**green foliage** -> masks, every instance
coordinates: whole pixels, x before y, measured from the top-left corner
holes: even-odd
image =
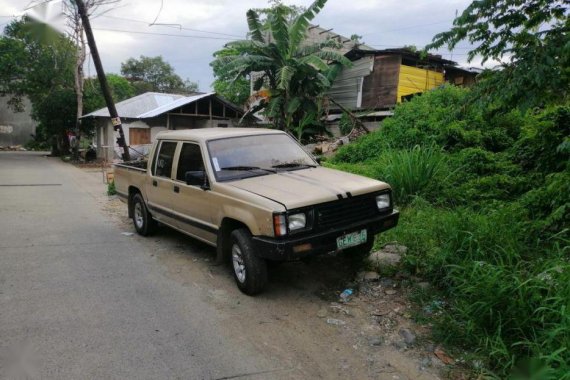
[[[381,161],[381,172],[386,181],[394,187],[393,193],[396,201],[401,204],[405,204],[415,196],[433,193],[432,189],[439,180],[440,175],[445,167],[445,158],[437,147],[422,147],[416,146],[415,148],[387,152]]]
[[[32,116],[38,123],[36,136],[51,139],[55,134],[61,141],[65,141],[65,134],[67,130],[75,127],[75,116],[76,100],[74,96],[74,78],[73,74],[76,50],[72,41],[66,37],[57,33],[44,24],[39,24],[26,17],[13,21],[4,29],[4,35],[0,37],[0,94],[10,96],[10,104],[15,111],[22,111],[21,102],[23,97],[29,98],[32,104]],[[70,117],[63,113],[70,112]]]
[[[104,98],[102,94],[99,82],[97,78],[89,78],[85,80],[84,89],[84,114],[86,114],[106,106]],[[109,87],[114,101],[117,102],[127,99],[135,95],[135,89],[131,83],[127,79],[116,74],[107,74],[106,76]]]
[[[468,53],[468,60],[472,61],[476,56],[481,56],[483,61],[492,60],[503,62],[500,70],[487,70],[480,78],[479,97],[488,102],[498,103],[509,109],[515,104],[523,109],[553,103],[563,103],[568,96],[570,85],[570,42],[568,32],[570,27],[568,1],[560,0],[499,0],[497,1],[473,1],[454,22],[454,27],[449,31],[436,35],[427,49],[439,48],[445,45],[452,49],[462,41],[466,40],[475,47]]]
[[[115,183],[114,181],[110,181],[109,183],[108,181],[107,191],[107,195],[112,196],[117,194]]]
[[[213,85],[214,90],[220,95],[231,102],[237,105],[244,106],[249,98],[250,92],[250,83],[249,76],[242,76],[235,78],[227,72],[223,70],[223,66],[219,60],[215,60],[209,64],[212,68],[215,79]],[[226,49],[220,51],[215,54],[216,57],[230,56],[233,55],[238,54],[238,50],[226,48]]]
[[[342,135],[347,135],[352,131],[355,126],[355,124],[351,117],[345,112],[343,112],[339,121],[339,128]]]
[[[542,112],[529,116],[528,120],[523,130],[521,139],[517,141],[514,151],[514,155],[515,161],[521,165],[524,169],[546,173],[554,171],[559,171],[565,168],[570,158],[570,151],[563,149],[564,144],[570,135],[570,105],[549,108]]]
[[[409,248],[403,259],[406,269],[431,281],[438,289],[438,312],[428,303],[420,318],[433,321],[435,337],[452,344],[474,350],[483,359],[489,375],[497,377],[569,379],[570,345],[570,265],[568,261],[570,246],[570,152],[568,148],[570,104],[552,106],[525,112],[517,110],[500,112],[491,104],[486,106],[473,100],[478,91],[444,87],[417,97],[396,107],[394,116],[384,121],[380,129],[339,150],[326,165],[386,181],[392,185],[397,204],[401,209],[400,225],[380,236],[380,243],[397,241]]]
[[[317,0],[305,9],[292,12],[290,8],[279,3],[266,12],[267,18],[265,22],[261,21],[259,13],[254,10],[247,11],[247,18],[250,39],[230,42],[221,50],[214,54],[215,59],[211,64],[218,77],[225,81],[230,80],[235,81],[249,78],[254,73],[259,76],[254,82],[253,91],[263,90],[259,104],[251,108],[250,112],[263,111],[278,129],[295,131],[296,135],[304,135],[312,131],[324,128],[320,123],[322,95],[330,87],[335,65],[349,65],[350,61],[341,54],[335,51],[340,45],[332,39],[321,43],[304,44],[309,23],[324,6],[327,0]]]
[[[135,89],[136,95],[151,91],[158,92],[188,94],[198,91],[198,85],[188,79],[184,80],[175,73],[174,69],[169,63],[164,61],[162,56],[148,57],[141,55],[139,59],[131,58],[121,64],[121,74],[131,82]]]

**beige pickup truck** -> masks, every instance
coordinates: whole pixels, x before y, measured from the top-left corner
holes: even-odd
[[[282,131],[252,128],[211,128],[162,132],[158,134],[147,161],[133,163],[115,164],[115,184],[118,194],[128,205],[128,212],[138,233],[145,236],[153,232],[158,222],[216,247],[218,262],[231,261],[237,286],[246,294],[252,295],[262,291],[267,282],[267,262],[296,260],[317,254],[340,250],[352,255],[370,252],[376,234],[397,225],[399,213],[393,209],[390,185],[371,179],[323,167],[290,136]]]

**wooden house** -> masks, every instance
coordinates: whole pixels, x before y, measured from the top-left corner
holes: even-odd
[[[444,59],[439,56],[429,54],[425,56],[407,49],[368,50],[354,49],[345,54],[353,62],[353,66],[344,68],[337,77],[328,93],[331,98],[344,107],[350,110],[380,110],[392,108],[397,104],[417,94],[436,88],[449,80],[448,75],[454,73],[452,83],[466,85],[473,82],[476,74],[457,68],[455,62]],[[335,105],[331,104],[331,109],[339,109]]]

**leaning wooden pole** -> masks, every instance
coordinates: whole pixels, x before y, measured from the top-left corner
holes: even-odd
[[[118,145],[123,148],[123,161],[130,161],[130,157],[129,150],[127,146],[120,118],[119,117],[113,100],[109,88],[106,77],[97,48],[90,23],[86,8],[83,0],[74,0],[77,6],[78,11],[82,21],[90,50],[101,88],[112,122],[115,131],[119,131]]]

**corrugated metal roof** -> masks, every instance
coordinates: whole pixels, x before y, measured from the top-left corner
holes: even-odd
[[[154,117],[198,100],[215,94],[215,92],[206,93],[187,96],[175,94],[168,94],[162,93],[148,92],[123,101],[115,104],[118,114],[120,118],[131,118],[135,119],[150,118]],[[92,117],[110,117],[107,108],[102,108],[83,116],[83,118]]]
[[[201,94],[180,98],[160,106],[154,109],[148,111],[139,115],[138,118],[152,118],[169,111],[183,106],[194,102],[203,98],[205,98],[215,94],[215,92],[211,92],[209,93]]]

